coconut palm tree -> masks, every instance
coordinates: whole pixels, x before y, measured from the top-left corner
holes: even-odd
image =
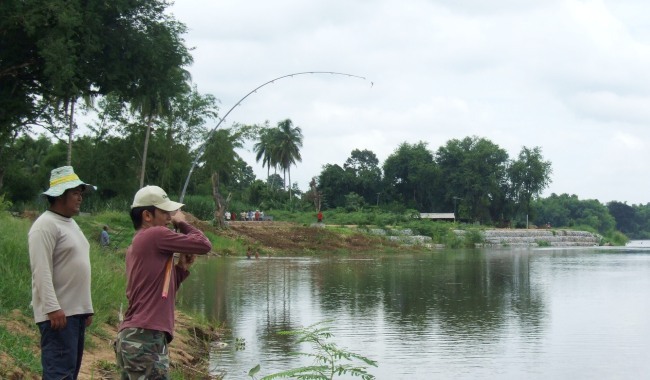
[[[276,159],[275,160],[274,152],[277,148],[273,142],[279,139],[274,136],[278,134],[278,129],[264,128],[259,132],[259,141],[255,144],[253,148],[256,153],[256,162],[262,161],[262,167],[267,166],[267,180],[270,175],[270,170],[271,166],[277,169],[278,163]]]
[[[288,175],[289,196],[291,201],[291,184],[290,169],[291,165],[294,165],[302,160],[300,152],[300,148],[302,148],[303,137],[301,129],[299,126],[293,127],[293,123],[289,118],[278,123],[278,132],[274,137],[273,145],[276,149],[273,149],[275,158],[283,172]],[[287,183],[285,180],[285,186]]]

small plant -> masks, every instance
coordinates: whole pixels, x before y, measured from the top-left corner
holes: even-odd
[[[543,240],[536,240],[536,244],[540,247],[550,247],[551,245],[549,241]]]
[[[313,349],[313,353],[295,352],[291,354],[313,358],[313,365],[288,370],[265,376],[260,380],[268,380],[282,378],[329,380],[333,379],[337,376],[348,375],[366,380],[372,380],[376,377],[366,371],[367,366],[378,367],[376,362],[361,355],[353,353],[339,347],[334,343],[328,341],[332,336],[328,327],[319,327],[324,323],[322,322],[304,328],[292,331],[282,331],[278,334],[297,336],[297,343],[309,342]],[[252,379],[260,368],[259,364],[248,372]]]

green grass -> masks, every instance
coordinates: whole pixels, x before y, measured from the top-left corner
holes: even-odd
[[[31,315],[30,301],[31,299],[31,274],[28,250],[27,249],[27,236],[31,223],[29,220],[12,217],[8,212],[0,212],[0,230],[3,231],[0,235],[0,278],[3,278],[0,282],[0,314],[5,314],[14,309],[18,309],[25,314]]]
[[[74,218],[90,242],[90,254],[92,277],[92,297],[95,314],[93,322],[87,331],[86,347],[91,348],[91,336],[97,336],[105,340],[115,338],[101,328],[105,324],[118,326],[118,313],[121,305],[125,313],[128,304],[125,294],[126,282],[124,262],[125,252],[132,239],[134,232],[130,218],[126,212],[107,211],[94,215],[81,215]],[[0,295],[0,318],[11,319],[11,311],[16,309],[20,311],[29,324],[32,323],[34,335],[38,336],[38,330],[33,321],[33,312],[30,306],[31,296],[31,274],[27,241],[27,237],[32,221],[11,216],[8,212],[0,211],[0,228],[3,232],[0,236]],[[22,370],[29,373],[41,373],[39,342],[30,336],[8,331],[0,325],[0,354],[5,354],[14,359],[14,363]],[[244,252],[244,246],[242,242],[221,237],[208,232],[207,235],[217,251],[230,250],[237,252]],[[99,247],[99,234],[103,226],[108,224],[112,237],[111,248]],[[205,326],[208,322],[188,312],[198,326]],[[175,378],[185,378],[181,370],[173,370]],[[0,379],[3,373],[0,368]]]
[[[219,236],[209,232],[206,232],[206,235],[212,244],[212,251],[217,252],[221,255],[226,256],[231,256],[244,255],[246,251],[247,245],[244,240],[238,239],[231,239]]]
[[[35,348],[39,345],[38,341],[27,336],[8,331],[2,326],[0,326],[0,351],[5,353],[12,358],[15,364],[20,366],[21,369],[40,374],[41,370],[40,355],[29,348]],[[0,368],[0,375],[4,373]]]

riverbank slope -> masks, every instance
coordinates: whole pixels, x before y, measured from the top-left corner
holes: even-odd
[[[79,379],[117,379],[114,352],[111,344],[117,332],[120,309],[126,309],[124,263],[125,250],[133,235],[133,229],[127,215],[117,212],[109,212],[96,215],[80,215],[75,219],[91,243],[92,293],[95,315],[93,322],[87,333],[86,348]],[[6,212],[0,212],[0,261],[0,275],[4,279],[0,284],[0,292],[4,295],[0,299],[0,379],[40,379],[39,333],[33,321],[29,304],[31,297],[31,277],[26,235],[37,213],[14,216]],[[212,256],[244,256],[248,248],[257,250],[264,256],[352,253],[356,254],[387,253],[407,250],[416,251],[422,247],[405,247],[375,236],[369,236],[353,228],[302,225],[285,222],[252,222],[232,223],[226,230],[218,230],[209,223],[189,217],[191,223],[204,231],[213,244]],[[169,346],[174,378],[191,379],[208,379],[208,356],[210,343],[219,339],[220,326],[177,309],[175,339]],[[110,248],[101,248],[98,243],[99,231],[108,224],[112,239]]]

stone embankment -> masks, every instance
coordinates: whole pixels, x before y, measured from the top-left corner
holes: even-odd
[[[378,228],[368,229],[368,233],[375,235],[382,236],[389,240],[400,244],[411,245],[421,245],[429,247],[433,247],[432,238],[428,236],[414,235],[412,229],[390,230],[382,229]]]
[[[580,247],[599,246],[602,239],[600,235],[585,231],[580,231],[557,229],[531,229],[525,230],[507,229],[483,230],[484,246],[535,247],[543,246],[558,247]]]
[[[558,229],[530,229],[526,230],[514,229],[489,229],[491,230],[480,230],[483,242],[477,245],[485,247],[583,247],[596,246],[600,245],[602,238],[600,235],[584,231],[578,231]],[[377,229],[370,229],[369,233],[376,235],[384,236],[388,239],[403,244],[408,244],[412,245],[416,244],[431,247],[440,247],[444,245],[432,243],[432,238],[428,236],[414,235],[412,230],[408,229],[398,230]],[[460,237],[464,237],[466,230],[455,230],[454,232]]]
[[[493,229],[481,231],[483,242],[480,246],[491,247],[581,247],[598,246],[602,238],[600,235],[585,231],[578,231],[558,229]],[[462,230],[453,231],[459,236],[463,236],[467,232]]]

